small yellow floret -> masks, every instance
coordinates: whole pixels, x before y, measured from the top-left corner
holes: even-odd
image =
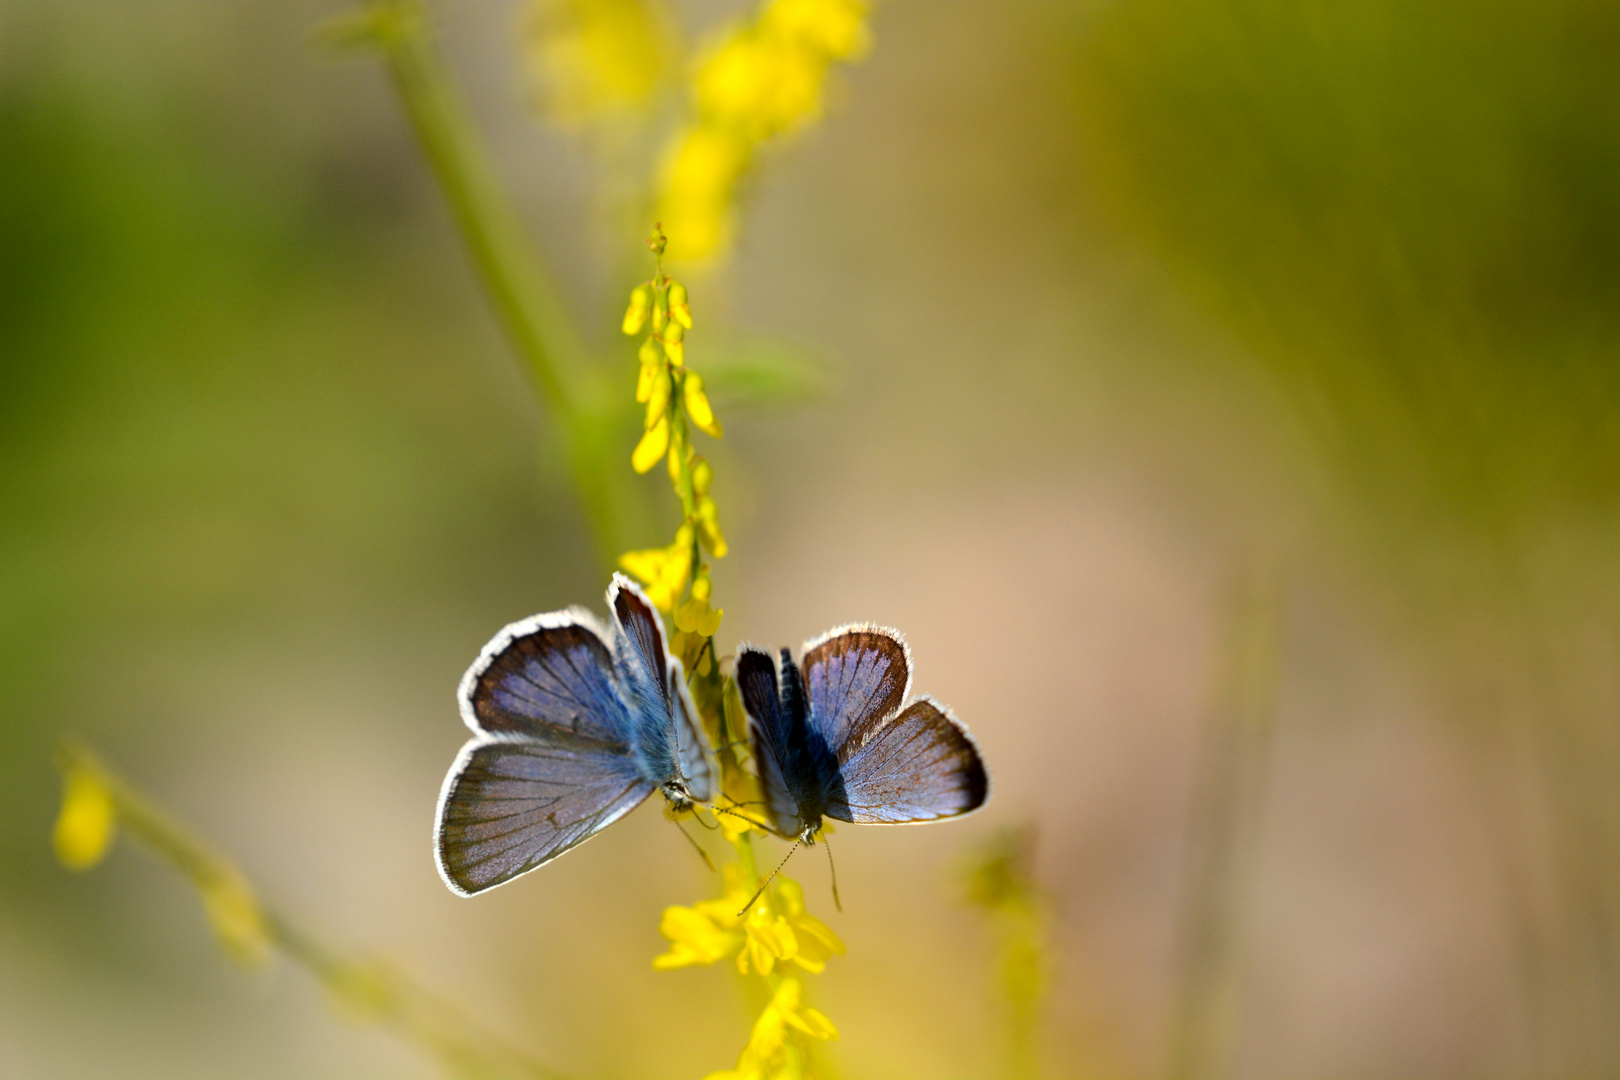
[[[95,867],[105,856],[116,837],[117,819],[116,808],[111,794],[98,775],[84,768],[73,768],[65,775],[62,805],[54,827],[53,842],[56,855],[61,864],[68,869],[82,871]]]

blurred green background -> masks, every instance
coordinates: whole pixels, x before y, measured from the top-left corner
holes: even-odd
[[[692,365],[702,371],[705,331],[769,338],[821,358],[825,389],[794,406],[721,409],[729,434],[712,455],[733,554],[715,567],[722,640],[791,644],[857,618],[902,627],[916,654],[916,681],[974,727],[996,779],[994,802],[970,821],[921,830],[842,829],[838,840],[848,953],[817,984],[817,1004],[839,1024],[838,1076],[971,1078],[1001,1070],[990,931],[962,901],[961,858],[1003,826],[1035,822],[1055,975],[1040,1047],[1048,1076],[1574,1076],[1620,1071],[1620,126],[1620,8],[1598,0],[1026,0],[894,0],[877,10],[873,55],[841,78],[827,122],[765,162],[731,267],[693,285]],[[452,695],[464,666],[504,622],[576,602],[599,607],[605,581],[550,431],[491,315],[378,64],[310,47],[329,0],[0,0],[0,996],[0,1077],[432,1077],[426,1058],[331,1009],[301,972],[242,973],[222,958],[186,885],[127,845],[91,876],[68,875],[50,856],[56,738],[72,733],[234,856],[272,901],[351,949],[384,954],[561,1069],[585,1077],[697,1077],[732,1062],[751,1015],[724,970],[653,973],[658,913],[714,887],[684,843],[646,809],[551,868],[474,902],[453,898],[435,876],[428,844],[437,785],[463,737]],[[601,214],[591,160],[529,108],[511,0],[461,0],[432,8],[512,193],[577,317],[634,377],[633,342],[616,337],[622,271],[641,240]],[[696,33],[737,6],[696,1],[676,11]],[[797,868],[817,911],[829,907],[819,865]],[[651,514],[631,519],[637,547],[668,539]]]

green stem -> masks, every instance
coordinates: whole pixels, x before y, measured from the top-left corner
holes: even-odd
[[[373,0],[384,56],[408,116],[486,286],[546,405],[567,423],[579,409],[578,390],[564,374],[570,368],[577,368],[583,352],[563,305],[547,273],[522,239],[523,227],[495,177],[472,116],[430,34],[420,0]]]

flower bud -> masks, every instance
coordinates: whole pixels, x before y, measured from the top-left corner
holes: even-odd
[[[622,323],[622,330],[627,335],[634,335],[640,331],[646,320],[651,304],[651,290],[644,284],[633,289]]]
[[[665,455],[669,441],[669,425],[667,416],[660,419],[646,431],[633,452],[632,465],[637,473],[646,473]]]
[[[701,456],[694,456],[693,487],[695,495],[702,496],[708,494],[712,483],[713,473],[712,466]],[[688,378],[694,377],[689,373]]]
[[[672,393],[672,379],[669,373],[661,369],[655,369],[647,401],[645,428],[650,429],[665,417]]]
[[[684,327],[677,323],[670,323],[665,326],[659,339],[671,364],[682,367],[684,360],[684,350],[682,342],[684,337]]]
[[[684,285],[679,282],[671,282],[668,293],[668,302],[670,317],[686,329],[691,329],[693,325],[689,308],[687,291]]]
[[[694,372],[688,372],[683,380],[685,405],[688,415],[696,426],[717,439],[723,436],[723,429],[713,412],[703,388],[703,380]]]

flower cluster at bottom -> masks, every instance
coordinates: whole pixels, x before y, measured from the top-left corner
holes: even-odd
[[[824,1014],[803,1004],[803,984],[793,968],[819,974],[831,956],[845,952],[843,943],[831,929],[805,910],[801,886],[782,876],[744,913],[753,891],[740,864],[723,867],[724,887],[721,897],[691,906],[671,906],[663,912],[659,930],[670,942],[669,950],[654,959],[654,967],[661,970],[714,963],[735,956],[739,974],[754,973],[766,979],[772,996],[757,1020],[735,1068],[711,1074],[706,1080],[795,1080],[806,1075],[809,1042],[836,1039],[837,1030]]]

